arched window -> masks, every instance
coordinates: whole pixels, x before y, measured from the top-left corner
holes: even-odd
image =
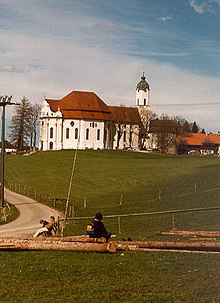
[[[51,127],[50,130],[50,138],[53,138],[53,127]]]
[[[75,139],[78,139],[78,128],[76,128],[75,131]]]
[[[53,150],[53,142],[50,142],[49,148],[51,149],[49,150]]]
[[[146,99],[144,99],[144,106],[146,106]]]
[[[87,127],[86,132],[86,140],[89,140],[89,129]]]
[[[97,132],[97,140],[100,140],[100,129],[98,129]]]
[[[107,129],[105,129],[104,132],[104,141],[108,140],[107,139]]]
[[[126,142],[126,131],[124,131],[124,142]]]
[[[70,131],[68,127],[66,130],[66,139],[69,139],[69,131]]]

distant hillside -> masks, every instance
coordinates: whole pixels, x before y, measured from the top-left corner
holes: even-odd
[[[216,157],[195,157],[138,153],[123,151],[98,151],[86,150],[77,152],[76,168],[73,180],[70,200],[77,216],[92,216],[97,210],[102,211],[104,215],[158,211],[196,207],[217,206],[220,196],[220,159]],[[14,186],[16,191],[25,187],[26,193],[33,197],[37,193],[41,193],[40,201],[53,205],[53,197],[59,199],[56,205],[59,209],[64,210],[68,190],[75,151],[39,152],[28,157],[20,156],[6,156],[6,187],[9,181]],[[201,224],[200,228],[205,228],[204,224],[209,224],[210,219],[204,218],[194,224]],[[190,224],[187,220],[187,216],[182,215],[180,224]],[[212,224],[219,226],[219,220],[216,219],[216,223],[212,220]],[[139,221],[140,226],[146,218],[141,217]],[[171,228],[170,217],[167,224]],[[150,228],[147,223],[146,229]]]

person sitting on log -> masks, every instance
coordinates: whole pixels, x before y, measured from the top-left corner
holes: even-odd
[[[37,237],[44,233],[49,234],[47,235],[52,235],[52,231],[54,228],[56,224],[55,218],[56,217],[52,216],[49,218],[51,219],[49,223],[48,222],[44,220],[40,220],[40,223],[44,226],[42,227],[36,231],[36,232],[33,236],[33,237]]]
[[[107,231],[104,225],[101,221],[103,217],[101,213],[97,213],[95,216],[95,217],[87,226],[87,235],[88,235],[92,238],[100,238],[104,237],[107,240],[109,240],[111,236],[111,233]]]

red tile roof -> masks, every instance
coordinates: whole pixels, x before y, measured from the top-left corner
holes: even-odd
[[[150,121],[150,125],[149,130],[150,133],[169,133],[176,134],[179,132],[180,128],[177,122],[173,120],[163,119],[158,119]]]
[[[50,106],[51,110],[55,112],[59,108],[62,113],[64,118],[89,119],[100,120],[109,120],[110,112],[108,107],[96,94],[92,92],[73,91],[67,95],[59,100],[46,99]]]
[[[181,142],[186,145],[197,146],[201,146],[205,143],[216,144],[216,145],[220,145],[220,135],[216,134],[208,134],[194,133],[190,133],[186,136],[182,137],[178,137],[178,142],[181,143]]]
[[[49,104],[52,111],[56,112],[59,108],[63,115],[63,118],[68,119],[80,119],[97,120],[112,121],[124,123],[141,124],[140,119],[137,108],[109,106],[104,103],[96,94],[92,92],[77,91],[73,91],[67,95],[59,100],[45,99]]]
[[[109,106],[110,112],[111,110],[112,120],[115,121],[117,123],[125,123],[130,124],[128,123],[137,124],[141,124],[140,116],[137,108],[133,107],[125,107]]]

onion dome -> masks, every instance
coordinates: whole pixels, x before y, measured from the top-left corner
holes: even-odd
[[[148,90],[150,90],[149,85],[146,80],[146,78],[144,74],[144,72],[141,78],[141,80],[137,85],[136,91],[137,90],[142,90],[146,92]]]

